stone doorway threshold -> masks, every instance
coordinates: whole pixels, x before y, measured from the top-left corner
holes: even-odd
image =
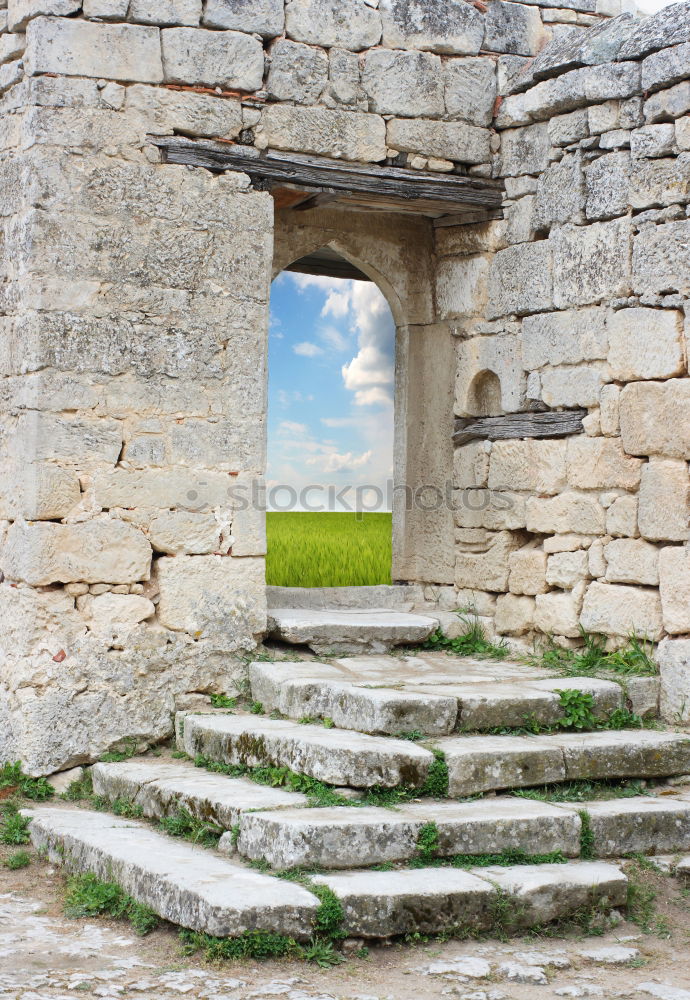
[[[267,587],[268,615],[268,638],[294,645],[307,646],[318,655],[356,653],[384,653],[397,646],[420,644],[439,627],[438,617],[411,613],[421,596],[416,587],[383,585],[368,587],[315,588],[293,588]]]

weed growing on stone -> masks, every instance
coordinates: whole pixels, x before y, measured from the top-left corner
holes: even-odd
[[[430,864],[436,857],[439,845],[439,832],[436,822],[430,822],[423,825],[420,829],[417,837],[416,846],[417,855],[415,859],[419,866],[423,867]]]
[[[214,761],[202,755],[198,755],[194,760],[195,766],[204,768],[212,772],[225,774],[232,777],[246,777],[258,784],[267,785],[271,787],[286,787],[294,791],[300,792],[308,796],[309,804],[313,806],[338,806],[353,805],[350,801],[337,793],[329,786],[309,776],[298,774],[285,767],[261,767],[253,768],[243,765],[230,765]]]
[[[402,731],[395,734],[395,738],[415,742],[421,741],[425,738],[425,734],[419,730],[412,730],[410,731]]]
[[[294,939],[280,934],[261,930],[247,931],[237,938],[222,938],[182,928],[179,933],[185,955],[190,956],[200,951],[208,961],[225,961],[243,959],[263,960],[294,957],[300,957],[303,950]]]
[[[638,780],[611,781],[603,780],[589,780],[583,779],[561,784],[544,785],[532,788],[516,789],[509,790],[508,794],[529,799],[548,802],[583,802],[595,800],[615,798],[630,798],[648,794],[649,790]]]
[[[72,782],[64,793],[62,793],[61,798],[67,801],[79,801],[90,798],[93,794],[93,786],[92,777],[90,771],[86,771],[81,778]]]
[[[616,708],[604,719],[597,717],[594,712],[595,704],[593,695],[576,689],[564,689],[556,692],[559,696],[563,714],[553,725],[547,726],[541,724],[533,715],[525,716],[523,725],[518,727],[494,727],[486,731],[488,735],[539,735],[550,734],[562,731],[579,731],[620,730],[630,728],[645,728],[646,722],[638,715],[625,708]]]
[[[137,742],[132,739],[123,740],[123,749],[119,751],[113,751],[107,752],[99,757],[99,762],[110,763],[114,763],[126,761],[136,755],[138,748]]]
[[[426,796],[434,798],[447,798],[449,790],[449,773],[444,753],[440,750],[431,748],[434,756],[434,760],[430,766],[427,778],[423,786],[416,793],[417,796]]]
[[[519,865],[558,864],[566,864],[567,860],[560,850],[553,852],[542,854],[531,855],[519,849],[510,849],[497,854],[469,855],[460,854],[453,856],[447,860],[453,867],[462,868],[492,867],[496,866],[503,867]]]
[[[135,803],[132,799],[124,797],[118,797],[110,802],[109,809],[116,815],[125,818],[142,818],[144,814],[143,809],[139,804]]]
[[[5,861],[5,866],[11,870],[18,870],[27,867],[31,864],[31,856],[27,850],[19,850],[10,855]]]
[[[627,916],[629,920],[639,926],[644,933],[656,935],[663,938],[669,938],[670,932],[667,921],[657,911],[655,905],[657,894],[651,884],[647,881],[650,873],[648,867],[635,860],[625,869],[628,880],[627,893]]]
[[[581,820],[580,839],[580,857],[585,860],[592,860],[596,857],[595,844],[595,838],[591,823],[591,818],[587,810],[579,810],[578,814]]]
[[[237,697],[230,697],[224,694],[211,694],[210,697],[212,707],[221,709],[234,710],[237,706]]]
[[[159,826],[166,833],[172,836],[183,838],[193,843],[200,844],[205,847],[216,847],[225,829],[208,821],[201,820],[194,816],[185,807],[178,807],[176,812],[159,820]]]
[[[262,703],[258,701],[253,701],[249,706],[249,710],[251,714],[258,715],[264,715],[264,708]]]
[[[566,689],[558,691],[561,707],[563,714],[557,721],[556,725],[562,729],[590,730],[598,727],[598,721],[594,713],[595,702],[593,694],[583,691]]]
[[[0,769],[0,791],[5,790],[35,801],[41,801],[51,798],[54,794],[54,790],[44,777],[34,778],[24,774],[20,762],[4,764]]]
[[[607,670],[624,675],[653,676],[658,674],[658,666],[652,658],[653,644],[648,639],[631,634],[625,647],[614,652],[606,652],[606,636],[588,633],[580,627],[580,633],[583,643],[582,649],[564,649],[557,646],[552,642],[529,660],[532,664],[561,671],[566,676],[591,676]]]
[[[28,843],[30,839],[29,832],[29,820],[20,814],[16,802],[8,801],[2,807],[0,814],[0,842],[9,845],[22,845]]]
[[[466,613],[458,612],[460,619],[467,628],[460,636],[451,639],[445,635],[441,629],[436,631],[422,644],[421,649],[433,651],[442,650],[452,655],[461,656],[471,656],[489,659],[503,659],[508,655],[509,649],[505,643],[496,644],[489,641],[476,614],[470,618]]]
[[[138,934],[147,935],[159,925],[159,918],[150,908],[136,901],[114,882],[102,882],[92,872],[73,876],[68,882],[68,889],[65,901],[65,912],[68,917],[77,918],[107,916],[117,919],[127,919]]]

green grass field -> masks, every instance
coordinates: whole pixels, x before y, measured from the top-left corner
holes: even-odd
[[[391,513],[367,513],[360,515],[347,513],[268,512],[267,517],[267,581],[268,585],[307,587],[352,586],[391,584],[391,548],[392,517]]]

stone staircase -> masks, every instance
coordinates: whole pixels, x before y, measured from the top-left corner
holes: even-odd
[[[343,910],[341,933],[351,937],[381,939],[408,934],[491,932],[498,918],[517,930],[562,919],[594,904],[604,910],[625,905],[627,880],[617,860],[632,852],[690,854],[690,785],[666,780],[690,773],[690,734],[655,728],[566,732],[557,727],[563,708],[559,690],[590,694],[591,715],[602,727],[614,711],[625,710],[655,716],[659,682],[653,677],[615,679],[554,677],[539,667],[419,652],[414,655],[252,663],[249,674],[254,711],[185,712],[177,715],[177,754],[93,765],[93,793],[112,803],[127,803],[136,819],[65,806],[38,806],[30,811],[32,841],[75,870],[86,870],[119,882],[127,892],[175,924],[223,937],[259,930],[309,940],[325,889],[338,898]],[[181,810],[200,823],[215,825],[222,834],[215,850],[174,838],[147,822],[178,816]],[[591,784],[591,802],[538,793],[520,794],[519,789],[564,788],[583,779]],[[643,794],[620,797],[616,783],[627,778],[648,782]],[[302,873],[298,882],[274,874],[297,869]],[[525,735],[525,725],[547,732]]]

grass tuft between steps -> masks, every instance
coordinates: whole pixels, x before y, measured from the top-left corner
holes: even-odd
[[[13,794],[27,798],[34,801],[44,801],[54,796],[54,790],[44,777],[35,778],[24,774],[20,762],[5,763],[0,769],[0,790],[3,798]]]
[[[583,646],[575,649],[565,649],[555,645],[552,640],[543,648],[527,660],[530,664],[557,670],[568,676],[591,676],[606,670],[628,676],[656,676],[660,671],[652,656],[654,643],[645,637],[638,636],[635,632],[631,633],[625,646],[618,650],[610,652],[606,650],[607,639],[604,635],[588,633],[580,626],[579,630]]]
[[[115,882],[102,882],[94,873],[83,873],[69,878],[67,895],[65,901],[65,912],[68,917],[77,918],[107,916],[117,919],[127,919],[137,933],[143,936],[154,930],[160,923],[159,917],[148,907],[136,901],[130,896]]]

